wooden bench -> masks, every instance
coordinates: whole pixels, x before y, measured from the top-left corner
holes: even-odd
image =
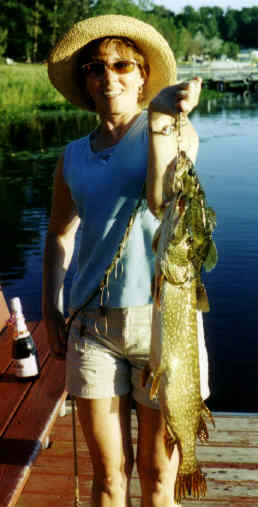
[[[28,327],[31,331],[38,350],[40,366],[40,377],[32,382],[20,382],[13,374],[11,353],[12,345],[12,328],[6,325],[9,317],[9,312],[2,291],[0,292],[0,400],[0,507],[11,507],[15,505],[31,472],[31,468],[41,449],[45,447],[55,421],[64,403],[67,394],[65,388],[64,362],[56,360],[50,356],[43,323],[29,323]]]

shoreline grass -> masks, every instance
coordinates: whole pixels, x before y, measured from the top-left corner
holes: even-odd
[[[36,110],[71,109],[75,110],[53,86],[50,82],[48,77],[46,64],[22,64],[21,63],[10,65],[0,64],[0,108],[2,112],[7,113],[31,110]]]

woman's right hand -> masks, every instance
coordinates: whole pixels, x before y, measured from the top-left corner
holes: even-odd
[[[65,320],[63,315],[56,307],[52,307],[45,310],[44,321],[47,335],[47,339],[50,349],[51,354],[57,359],[64,360],[66,353],[66,337]]]
[[[154,97],[149,105],[149,115],[157,113],[173,116],[180,112],[187,114],[189,114],[198,104],[200,96],[202,84],[201,78],[197,77],[188,81],[169,86],[163,89]]]

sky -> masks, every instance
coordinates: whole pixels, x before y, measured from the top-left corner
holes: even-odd
[[[152,0],[154,4],[158,5],[162,5],[173,12],[178,13],[182,11],[186,5],[191,5],[193,8],[198,9],[201,7],[208,6],[212,7],[217,6],[223,9],[227,9],[228,6],[234,9],[241,9],[245,7],[258,7],[258,0]]]

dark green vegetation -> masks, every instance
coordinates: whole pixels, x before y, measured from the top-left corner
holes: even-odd
[[[46,64],[24,64],[20,63],[13,65],[0,64],[0,108],[1,112],[0,119],[0,128],[6,127],[6,125],[28,120],[32,121],[40,116],[48,115],[48,113],[55,110],[61,113],[67,112],[71,113],[78,112],[77,108],[73,107],[52,85],[48,79],[47,68]],[[82,112],[82,114],[86,114],[89,118],[96,117],[93,114]]]
[[[197,10],[189,6],[185,7],[184,11],[176,16],[173,11],[161,6],[156,6],[149,0],[35,0],[2,0],[0,14],[0,57],[8,57],[20,62],[41,62],[45,60],[49,52],[59,37],[77,21],[89,17],[109,13],[116,13],[133,16],[148,22],[156,27],[167,39],[174,51],[177,59],[185,59],[194,54],[204,54],[211,57],[218,57],[223,53],[232,58],[237,54],[239,47],[258,47],[258,7],[246,8],[239,10],[229,8],[225,11],[218,7],[203,7]]]

